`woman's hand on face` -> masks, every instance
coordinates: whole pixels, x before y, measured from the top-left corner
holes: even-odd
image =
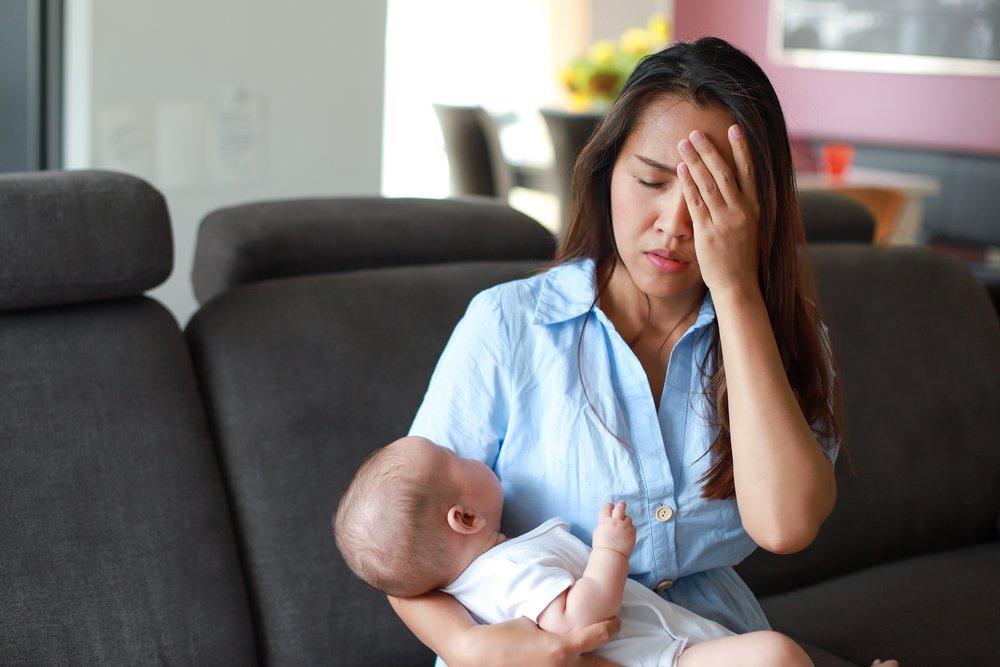
[[[723,155],[707,136],[696,130],[678,144],[682,161],[676,169],[692,220],[696,255],[704,281],[711,291],[757,284],[758,243],[760,208],[758,200],[752,159],[746,142],[738,125],[728,127],[728,138],[735,161],[735,174]]]
[[[616,618],[566,633],[550,633],[539,629],[537,625],[525,617],[499,624],[474,626],[467,629],[461,658],[456,662],[454,658],[448,661],[449,667],[478,667],[486,665],[497,667],[532,665],[543,667],[617,667],[616,663],[588,654],[616,636],[620,628],[620,621]]]

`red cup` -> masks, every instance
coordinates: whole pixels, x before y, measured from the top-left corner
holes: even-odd
[[[843,143],[824,143],[821,148],[821,164],[823,172],[828,175],[834,180],[842,180],[845,174],[850,167],[853,160],[854,152],[854,148],[851,144]]]

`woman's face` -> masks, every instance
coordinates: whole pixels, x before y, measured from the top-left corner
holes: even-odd
[[[726,132],[735,120],[720,107],[703,107],[677,97],[665,97],[651,103],[639,117],[616,160],[611,178],[611,205],[613,232],[618,250],[628,275],[636,288],[652,299],[666,299],[679,296],[700,296],[704,288],[695,250],[692,222],[675,169],[681,160],[677,145],[697,128],[723,153],[731,169],[735,169],[735,163]]]

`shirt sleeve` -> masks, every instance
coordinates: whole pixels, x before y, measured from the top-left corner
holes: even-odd
[[[497,287],[476,296],[455,328],[438,361],[419,409],[410,429],[410,434],[425,437],[438,444],[452,449],[461,456],[479,460],[493,467],[506,432],[510,406],[511,369],[508,336],[498,298]]]

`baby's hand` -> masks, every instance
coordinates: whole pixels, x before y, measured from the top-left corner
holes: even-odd
[[[636,531],[631,519],[626,512],[626,501],[620,501],[614,505],[610,503],[603,507],[599,514],[599,522],[593,533],[593,548],[607,548],[618,552],[628,558],[634,549],[636,538]]]

